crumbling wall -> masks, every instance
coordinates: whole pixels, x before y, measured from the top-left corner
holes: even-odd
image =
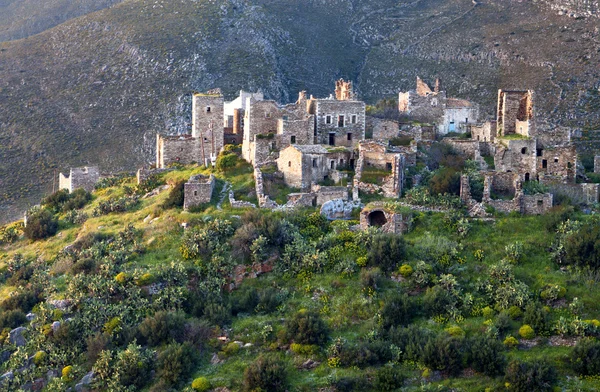
[[[278,170],[284,174],[284,181],[288,186],[301,189],[306,187],[304,183],[303,172],[303,166],[302,153],[294,148],[286,148],[280,152],[280,156],[277,160],[277,164]]]
[[[149,178],[154,175],[157,175],[164,172],[168,170],[168,169],[151,168],[143,167],[139,169],[138,170],[136,174],[137,184],[139,184],[145,181]]]
[[[391,139],[399,136],[399,126],[398,122],[392,120],[382,119],[376,118],[371,116],[367,116],[366,121],[366,129],[371,132],[372,138],[373,140],[388,141]]]
[[[474,125],[470,127],[472,139],[482,142],[494,142],[496,135],[496,122],[495,121],[491,122],[486,122],[482,124]]]
[[[360,226],[363,231],[370,227],[378,227],[382,231],[387,233],[402,234],[407,233],[411,229],[412,217],[411,213],[406,215],[398,213],[386,208],[382,203],[375,203],[362,210],[360,214]]]
[[[316,205],[322,205],[328,201],[333,200],[349,200],[348,188],[339,186],[325,186],[313,185],[311,194],[312,192],[316,197]]]
[[[244,159],[249,162],[253,162],[253,158],[251,145],[256,139],[257,135],[277,134],[278,122],[280,115],[280,109],[275,101],[259,101],[249,98],[244,118],[244,135],[242,147],[242,154]]]
[[[351,81],[346,81],[342,79],[336,81],[335,96],[337,100],[353,100],[354,98],[353,85]]]
[[[211,174],[209,177],[202,175],[196,175],[191,177],[184,185],[184,204],[183,206],[184,210],[189,210],[188,209],[211,201],[212,195],[216,182],[214,175]]]
[[[443,143],[450,145],[454,150],[467,159],[477,159],[481,156],[480,145],[481,143],[475,140],[468,139],[448,138],[444,138]]]
[[[89,192],[93,191],[96,184],[100,178],[99,167],[85,167],[75,168],[71,168],[68,176],[66,176],[61,173],[59,175],[59,189],[67,189],[70,193],[79,188],[81,188]]]
[[[521,214],[534,215],[539,215],[543,214],[547,212],[552,208],[553,204],[553,196],[550,192],[545,194],[527,195],[522,195],[520,201]]]
[[[600,201],[599,196],[600,184],[585,183],[579,184],[552,183],[547,185],[551,193],[552,193],[557,197],[565,197],[571,200],[572,203],[582,205],[592,205]]]
[[[552,183],[556,182],[569,183],[575,183],[576,177],[577,159],[578,161],[577,152],[575,146],[565,146],[543,149],[538,147],[537,154],[537,170],[540,182],[545,183]]]
[[[537,169],[536,148],[536,139],[519,139],[515,140],[505,139],[501,139],[497,145],[494,157],[495,169],[498,171],[511,172],[515,172],[520,174],[523,181],[536,178]]]
[[[212,164],[211,155],[203,155],[201,145],[204,139],[198,138],[194,138],[190,135],[168,136],[162,136],[157,134],[157,160],[156,164],[158,168],[164,168],[173,163],[189,164],[193,162],[210,165]]]
[[[519,134],[525,136],[535,136],[534,122],[533,91],[511,91],[498,90],[497,124],[498,134],[504,136],[514,134]]]

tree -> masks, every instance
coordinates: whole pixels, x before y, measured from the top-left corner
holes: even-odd
[[[238,158],[237,154],[233,153],[229,153],[225,154],[220,154],[218,158],[217,157],[216,166],[217,170],[224,172],[236,166],[238,159]]]
[[[594,269],[600,268],[600,226],[596,224],[586,224],[580,228],[580,230],[569,235],[565,241],[565,256],[567,262],[581,267],[588,266]]]

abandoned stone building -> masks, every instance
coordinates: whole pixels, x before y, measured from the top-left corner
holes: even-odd
[[[224,145],[224,101],[220,90],[216,89],[203,93],[194,93],[192,99],[192,134],[165,136],[157,134],[156,155],[156,167],[163,168],[173,163],[187,164],[195,162],[205,165],[210,165],[214,164],[219,153]]]
[[[339,169],[353,167],[354,163],[354,154],[352,150],[343,147],[331,148],[329,149],[321,145],[291,145],[280,152],[280,155],[276,162],[279,171],[283,173],[285,182],[287,186],[300,189],[304,191],[310,190],[313,185],[325,181],[330,180],[337,182],[343,176],[339,173]]]
[[[388,207],[383,203],[378,202],[370,204],[363,209],[360,214],[360,227],[364,230],[370,227],[376,227],[387,233],[402,234],[406,233],[411,230],[412,222],[412,214],[403,214],[393,210],[394,209]]]
[[[354,179],[354,187],[356,192],[361,191],[367,193],[381,193],[386,197],[392,197],[396,198],[400,196],[402,192],[404,180],[404,173],[406,165],[406,155],[399,152],[390,151],[387,143],[369,140],[359,142],[359,156],[356,165],[356,173]],[[387,173],[380,178],[380,183],[369,182],[365,181],[365,175],[371,169],[375,169],[379,177],[381,172]]]
[[[210,203],[216,182],[214,175],[206,176],[198,174],[191,177],[184,185],[184,203],[183,208],[186,210],[205,203]]]
[[[467,100],[447,97],[445,90],[442,90],[440,80],[436,79],[435,86],[433,90],[421,79],[417,76],[416,89],[406,92],[400,92],[398,100],[398,108],[400,112],[409,115],[413,118],[421,121],[433,123],[436,127],[439,134],[444,135],[451,132],[466,132],[470,125],[476,124],[479,119],[479,109],[477,105]]]
[[[59,189],[66,189],[71,193],[78,188],[82,188],[87,191],[91,192],[100,178],[99,167],[85,167],[75,168],[71,168],[69,175],[64,175],[59,172]]]

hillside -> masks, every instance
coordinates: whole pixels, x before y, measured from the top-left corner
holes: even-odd
[[[445,205],[446,212],[429,212],[422,206],[406,207],[390,199],[385,206],[410,218],[410,231],[404,235],[382,234],[377,229],[357,230],[355,221],[327,221],[314,209],[278,212],[233,208],[220,192],[226,181],[242,194],[252,188],[252,167],[240,161],[226,173],[213,171],[219,182],[211,202],[187,213],[177,206],[177,187],[164,186],[210,170],[192,166],[179,167],[137,186],[133,177],[116,177],[101,182],[89,200],[87,194],[56,194],[45,201],[45,210],[29,218],[27,236],[35,235],[38,217],[46,215],[58,220],[58,233],[36,241],[24,238],[19,224],[0,229],[0,387],[8,392],[25,389],[64,391],[71,388],[119,391],[257,391],[408,391],[594,391],[600,389],[598,356],[600,330],[599,249],[586,248],[586,241],[600,238],[597,215],[585,215],[564,204],[545,216],[495,215],[490,220],[469,219],[455,198]]]
[[[301,2],[290,0],[262,0],[221,2],[184,0],[168,1],[128,0],[107,9],[74,19],[24,40],[0,43],[0,207],[5,212],[0,221],[19,215],[25,207],[52,190],[54,170],[97,163],[104,172],[131,170],[153,158],[156,132],[181,133],[190,129],[190,93],[220,86],[231,99],[239,89],[254,90],[263,89],[267,96],[282,102],[294,101],[299,89],[318,96],[328,96],[333,90],[333,81],[341,77],[354,80],[361,97],[371,103],[414,87],[417,74],[429,81],[439,75],[450,94],[479,101],[487,113],[493,113],[497,88],[535,88],[539,118],[551,125],[573,126],[583,132],[587,143],[596,143],[600,102],[598,91],[600,34],[596,19],[566,17],[533,2],[449,0],[391,1],[314,0]]]
[[[123,0],[7,0],[3,0],[0,4],[0,41],[5,41],[23,38],[36,34],[53,27],[70,19],[89,13],[106,8]]]

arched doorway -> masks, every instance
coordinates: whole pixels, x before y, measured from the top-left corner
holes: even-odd
[[[376,210],[369,213],[368,218],[369,225],[372,226],[376,227],[380,227],[384,226],[387,222],[384,212],[379,210]]]

